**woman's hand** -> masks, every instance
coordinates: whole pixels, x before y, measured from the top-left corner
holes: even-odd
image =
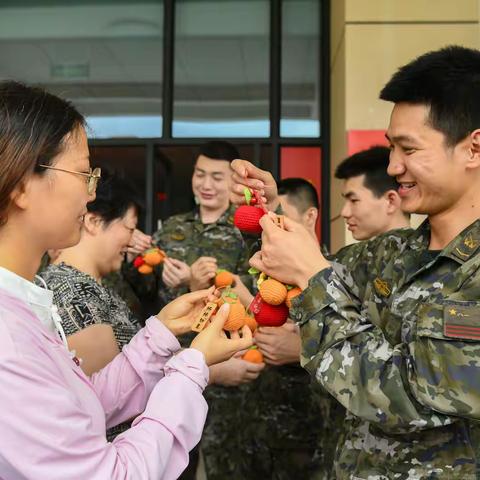
[[[236,332],[232,332],[230,340],[222,329],[228,316],[230,305],[225,303],[218,311],[210,325],[197,335],[191,344],[191,348],[201,351],[204,355],[207,365],[212,365],[228,359],[237,352],[248,348],[253,344],[251,330],[245,325],[241,331],[242,337]]]
[[[189,332],[193,323],[197,320],[207,301],[214,301],[216,298],[214,292],[216,288],[212,287],[210,289],[204,290],[200,290],[182,295],[165,306],[156,316],[175,336]]]

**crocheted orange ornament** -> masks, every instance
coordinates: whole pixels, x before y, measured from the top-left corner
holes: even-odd
[[[149,265],[145,263],[138,267],[138,271],[142,274],[146,274],[144,275],[150,274],[153,272],[153,268]]]
[[[259,288],[259,292],[263,300],[267,303],[271,305],[279,305],[284,302],[287,296],[287,289],[284,284],[276,280],[272,279],[267,279],[261,283]]]
[[[251,315],[246,315],[244,318],[245,325],[246,324],[249,328],[253,334],[258,326],[258,325],[254,317],[250,316]]]
[[[218,288],[224,288],[232,285],[234,280],[233,275],[233,274],[228,271],[224,270],[218,270],[217,274],[215,278],[215,286]]]
[[[244,318],[246,313],[245,309],[241,303],[235,303],[230,305],[229,315],[227,320],[224,325],[223,329],[227,331],[235,331],[242,328],[244,326],[245,322]]]
[[[287,292],[287,294],[285,302],[288,308],[290,309],[291,307],[291,303],[292,299],[299,295],[302,291],[299,287],[294,287]]]
[[[254,363],[262,363],[263,361],[263,355],[259,349],[255,346],[252,346],[242,357],[243,360],[248,361]]]
[[[162,263],[165,257],[165,253],[161,250],[158,248],[153,248],[148,250],[143,254],[143,258],[146,264],[151,265],[149,266],[154,266],[159,264]]]

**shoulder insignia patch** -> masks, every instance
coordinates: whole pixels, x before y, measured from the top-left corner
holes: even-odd
[[[391,294],[391,290],[387,282],[384,281],[377,277],[374,281],[374,286],[376,291],[381,295],[385,297],[387,297]]]
[[[185,235],[182,233],[176,232],[172,234],[171,235],[171,239],[177,241],[183,241],[185,239]]]
[[[453,305],[444,307],[444,335],[447,337],[472,340],[480,340],[480,307],[476,306],[463,306]]]

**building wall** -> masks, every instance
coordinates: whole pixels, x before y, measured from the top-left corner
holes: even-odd
[[[382,138],[381,133],[388,126],[391,104],[379,100],[378,95],[382,87],[399,67],[425,52],[453,44],[476,48],[480,47],[479,0],[331,0],[331,149],[331,247],[333,251],[353,241],[341,218],[337,218],[341,208],[340,182],[332,178],[335,168],[341,160],[361,147],[368,148],[375,139]],[[419,219],[414,219],[414,223],[418,224]]]

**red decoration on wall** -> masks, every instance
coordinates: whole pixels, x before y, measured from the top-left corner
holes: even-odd
[[[320,147],[282,147],[280,154],[280,179],[296,177],[304,178],[312,183],[315,187],[318,193],[320,200],[321,196],[321,185],[322,153]],[[322,212],[320,204],[319,216],[316,227],[317,235],[321,243],[320,221]]]
[[[381,145],[388,146],[388,142],[385,136],[385,130],[350,130],[347,134],[348,156],[352,155],[360,151],[368,149],[371,147]]]

